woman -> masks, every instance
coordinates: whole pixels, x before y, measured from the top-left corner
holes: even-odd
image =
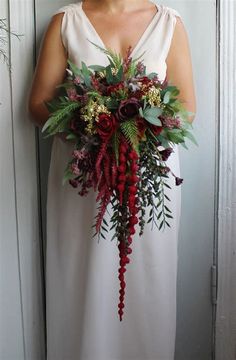
[[[125,317],[120,323],[117,316],[118,290],[118,256],[117,245],[108,233],[106,241],[96,242],[92,237],[92,226],[96,212],[95,196],[92,192],[86,197],[79,197],[69,184],[61,185],[62,175],[74,145],[62,136],[54,136],[48,182],[47,219],[46,288],[47,312],[47,340],[48,360],[173,360],[175,347],[177,251],[181,203],[180,186],[176,187],[171,176],[169,183],[172,188],[170,194],[173,219],[171,226],[163,232],[147,227],[142,238],[134,237],[132,260],[127,270],[126,277],[127,288],[125,300]],[[148,72],[157,71],[161,80],[168,79],[180,89],[179,96],[188,110],[195,113],[196,104],[194,90],[190,51],[185,27],[178,12],[172,8],[143,0],[85,0],[81,3],[70,4],[58,10],[51,20],[43,40],[29,100],[29,107],[36,125],[41,128],[47,119],[49,114],[43,102],[53,99],[56,94],[55,87],[63,82],[68,57],[79,66],[83,60],[86,64],[104,64],[107,60],[104,54],[95,48],[87,39],[91,40],[101,46],[113,49],[124,57],[128,46],[132,45],[132,56],[137,57],[145,51],[143,58]],[[179,155],[177,145],[166,163],[179,176]],[[188,121],[193,122],[194,117],[190,116]]]

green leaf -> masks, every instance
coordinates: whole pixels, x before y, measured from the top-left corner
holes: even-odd
[[[86,64],[83,61],[81,62],[82,66],[82,72],[84,79],[85,84],[88,88],[89,87],[91,86],[91,82],[90,75],[91,77],[91,72],[88,68]]]
[[[164,220],[162,220],[159,226],[159,229],[160,231],[163,225]]]
[[[173,216],[169,214],[166,213],[165,216],[169,218],[173,218]]]
[[[139,144],[138,139],[138,128],[135,120],[134,119],[130,119],[121,123],[120,127],[127,140],[131,143],[136,151],[139,152],[138,145]]]
[[[170,227],[171,227],[169,223],[166,221],[165,222],[169,228]]]
[[[153,215],[153,210],[152,208],[149,212],[149,217]]]
[[[161,120],[157,118],[163,113],[161,112],[163,112],[161,108],[153,107],[148,107],[144,109],[143,113],[143,117],[150,123],[157,126],[162,126]]]
[[[164,104],[167,104],[169,102],[171,93],[168,91],[167,91],[164,96],[163,101]]]
[[[165,198],[170,201],[171,201],[169,197],[165,194],[164,193]]]
[[[173,212],[165,205],[164,204],[165,209],[169,212]]]
[[[170,189],[172,188],[168,185],[168,184],[164,182],[163,185]]]
[[[113,150],[115,155],[116,161],[117,166],[119,162],[119,135],[118,131],[115,131],[113,135],[112,140]]]
[[[71,139],[77,139],[77,136],[75,134],[71,133],[67,135],[66,138],[66,139],[70,140]]]
[[[72,61],[68,59],[67,61],[69,65],[71,70],[75,76],[79,76],[81,77],[82,75],[81,71],[77,66],[77,65],[72,62]]]
[[[67,170],[69,171],[65,171],[62,181],[62,185],[64,186],[67,181],[72,178],[73,178],[74,175],[71,171]]]
[[[150,73],[149,72],[148,77],[149,79],[153,79],[157,74],[154,72]]]
[[[90,69],[98,72],[106,70],[105,69],[105,67],[100,65],[91,65],[87,67]]]
[[[141,106],[139,109],[139,113],[141,117],[144,117],[143,108]]]
[[[188,148],[186,144],[185,143],[185,142],[179,144],[181,145],[186,149],[188,150]]]
[[[108,226],[108,224],[105,218],[103,218],[103,221],[106,226]]]
[[[66,121],[70,120],[72,113],[81,105],[77,102],[68,102],[68,101],[61,104],[60,103],[60,108],[53,113],[45,123],[41,130],[43,133],[46,129],[48,131],[49,135],[54,135],[58,128],[61,128],[60,123],[63,121],[68,122]]]
[[[120,67],[117,73],[114,78],[114,83],[118,83],[122,80],[123,74],[123,66],[120,66]]]
[[[198,146],[198,144],[195,138],[192,133],[188,132],[190,131],[185,130],[184,133],[185,136],[191,140],[194,144]]]
[[[113,75],[111,70],[111,66],[109,64],[106,68],[106,79],[108,84],[112,84],[113,82]]]

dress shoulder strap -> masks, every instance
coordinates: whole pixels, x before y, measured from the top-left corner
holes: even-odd
[[[182,17],[179,12],[175,9],[171,7],[163,5],[161,5],[161,18],[160,22],[161,24],[159,30],[158,28],[159,41],[160,43],[159,50],[161,49],[162,58],[165,60],[167,58],[168,54],[171,44],[174,32],[177,19],[178,16],[183,22]]]
[[[75,14],[78,7],[78,3],[72,3],[65,6],[61,7],[52,14],[52,16],[53,16],[60,13],[64,13],[61,25],[61,39],[64,46],[67,52],[68,52],[69,43],[68,42],[68,33],[70,33],[71,29],[71,19],[74,14]]]
[[[170,15],[175,16],[182,18],[182,17],[179,12],[175,9],[171,7],[165,6],[166,11],[167,11]]]
[[[73,3],[66,5],[62,7],[61,7],[52,14],[53,15],[55,15],[61,13],[69,13],[77,8],[78,5],[76,3]]]

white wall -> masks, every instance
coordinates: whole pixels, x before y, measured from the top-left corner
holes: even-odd
[[[0,0],[0,18],[6,18],[13,31],[24,34],[20,42],[12,36],[7,51],[12,63],[12,71],[11,75],[6,66],[0,63],[0,171],[0,360],[30,360],[43,359],[44,348],[43,319],[43,306],[40,261],[40,243],[38,217],[38,196],[35,133],[34,127],[30,122],[26,112],[26,99],[33,68],[34,37],[33,14],[33,1],[9,0]]]
[[[219,154],[220,158],[219,175],[219,198],[218,221],[218,256],[219,260],[218,281],[218,297],[216,337],[216,360],[235,360],[236,356],[236,144],[235,140],[236,132],[236,30],[236,1],[220,1],[220,34],[219,43],[220,47],[219,56],[219,69],[220,73],[219,82],[220,86],[219,99],[220,133],[220,139]]]
[[[177,321],[176,360],[210,360],[213,344],[213,309],[211,301],[211,267],[214,261],[213,256],[215,216],[215,206],[217,195],[215,181],[217,160],[217,116],[216,111],[217,107],[216,98],[217,75],[216,60],[216,0],[161,0],[160,2],[177,9],[182,16],[188,34],[191,53],[197,102],[197,113],[193,123],[195,136],[199,144],[198,148],[188,140],[189,151],[180,147],[181,170],[184,181],[182,185],[182,208],[179,241],[179,261],[178,265],[177,302],[178,306]]]

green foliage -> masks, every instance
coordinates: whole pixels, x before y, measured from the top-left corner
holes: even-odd
[[[44,137],[46,138],[55,134],[61,131],[65,128],[67,123],[71,118],[72,113],[78,108],[79,108],[80,104],[77,102],[73,102],[63,101],[58,106],[58,110],[54,111],[44,125],[42,129],[43,133],[46,129],[48,134],[48,135]]]
[[[106,49],[100,46],[89,40],[87,40],[91,43],[98,49],[102,51],[105,55],[106,54],[109,61],[112,66],[112,67],[119,68],[122,64],[122,57],[118,54],[112,50],[108,48],[109,49]]]
[[[119,132],[117,131],[115,131],[112,137],[112,147],[115,155],[117,166],[119,162]]]
[[[147,120],[150,123],[157,126],[161,126],[162,124],[160,119],[158,119],[158,115],[159,117],[162,113],[162,109],[157,107],[146,107],[144,110],[144,112],[142,108],[139,109],[140,116],[141,116]]]
[[[129,142],[131,143],[135,150],[139,153],[139,149],[138,132],[138,128],[135,119],[132,119],[125,121],[120,124],[121,131],[122,131],[128,141]]]
[[[140,181],[138,185],[138,194],[141,206],[141,213],[139,225],[140,225],[140,237],[143,233],[145,223],[151,223],[153,228],[154,224],[160,231],[166,224],[169,228],[170,225],[167,219],[172,218],[171,211],[166,204],[166,200],[170,201],[169,197],[165,193],[165,187],[171,188],[165,178],[168,178],[168,174],[165,175],[160,172],[160,167],[164,167],[165,165],[162,161],[155,140],[150,141],[150,137],[146,142],[142,142],[140,150],[140,167],[143,171],[139,173]],[[146,220],[145,212],[149,209],[148,220]]]
[[[72,72],[73,72],[74,76],[78,76],[81,77],[83,76],[81,71],[72,61],[68,59],[67,61],[69,65]]]

